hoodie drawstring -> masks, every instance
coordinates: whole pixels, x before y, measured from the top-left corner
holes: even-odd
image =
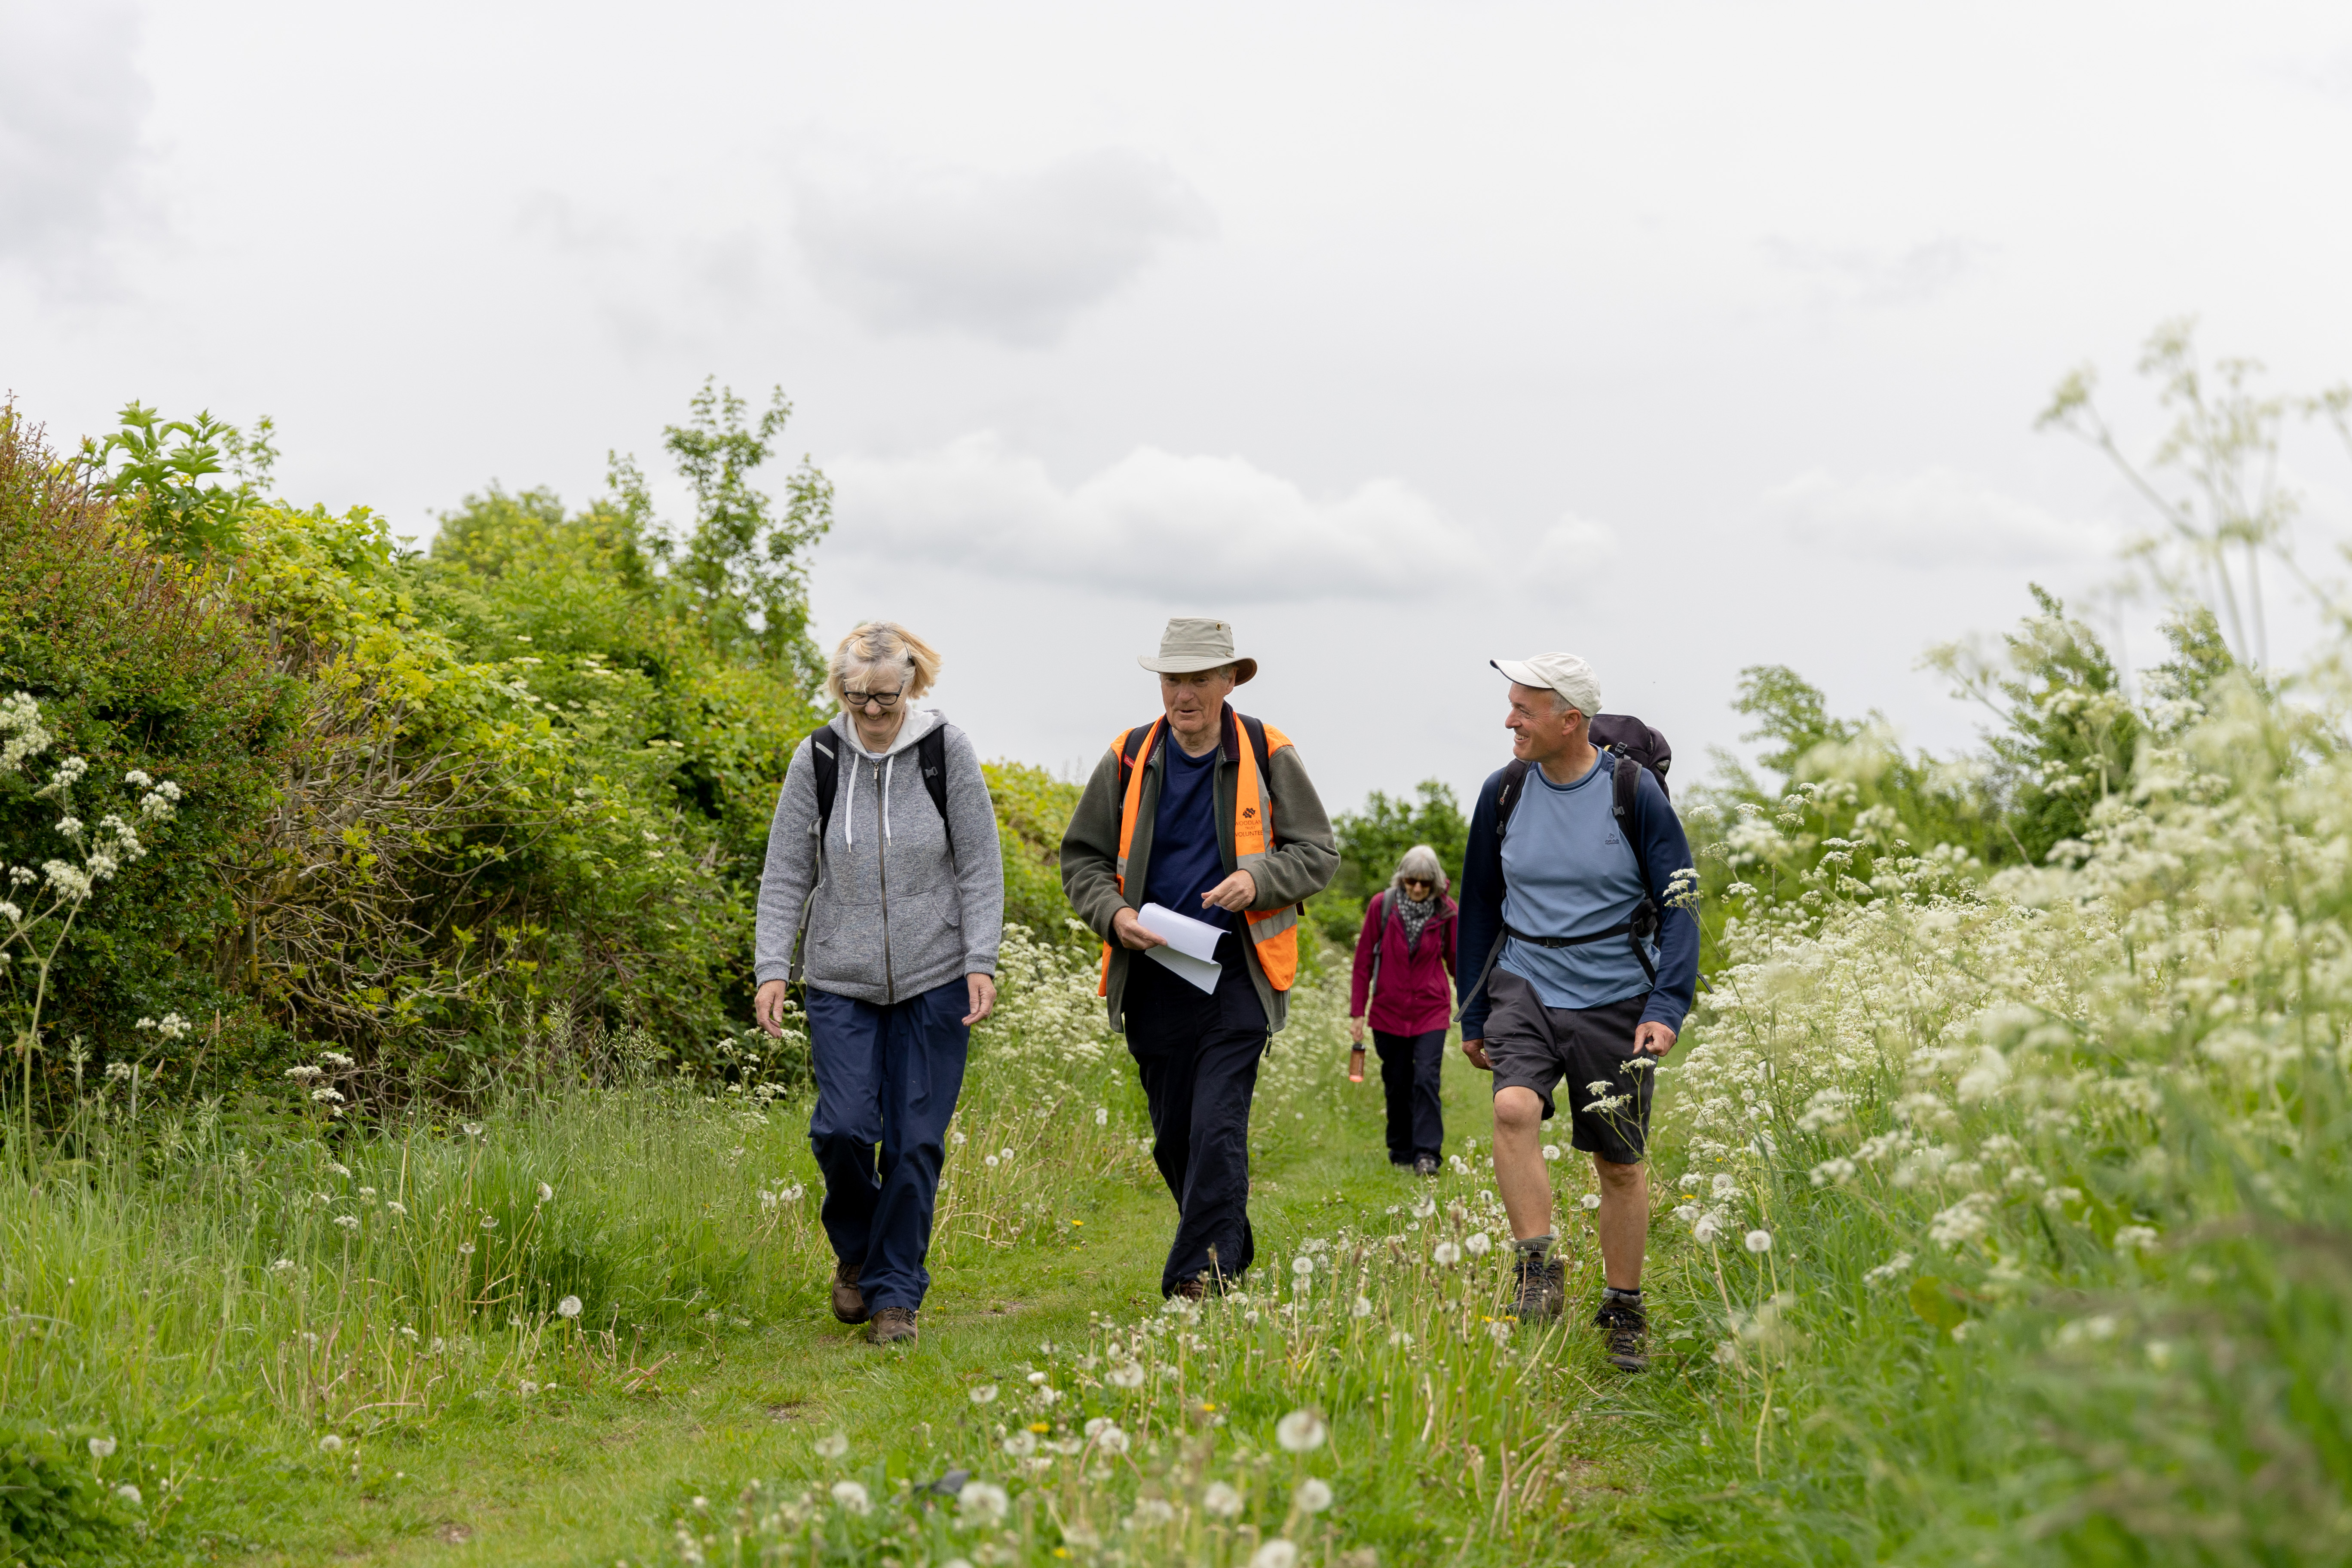
[[[895,773],[895,752],[877,763],[867,758],[876,770],[881,787],[880,820],[885,843],[891,839],[888,805],[890,784]],[[850,791],[845,821],[845,842],[847,847],[855,847],[855,805],[858,791],[855,788],[853,776],[853,787]]]

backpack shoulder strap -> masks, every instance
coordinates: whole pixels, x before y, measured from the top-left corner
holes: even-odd
[[[954,854],[952,826],[949,814],[945,776],[946,765],[946,741],[944,723],[935,725],[916,742],[916,753],[924,784],[940,815],[946,832],[950,860]]]
[[[814,830],[821,842],[829,830],[830,819],[837,794],[839,769],[837,742],[828,727],[818,730],[811,736],[811,758],[815,771],[814,780],[819,816]]]
[[[1505,835],[1509,819],[1523,791],[1528,766],[1528,763],[1515,758],[1503,768],[1501,784],[1497,796],[1496,837],[1498,840]]]
[[[1642,837],[1638,830],[1638,787],[1643,766],[1635,760],[1612,749],[1613,812],[1620,832],[1633,852],[1645,901],[1652,898],[1652,886]]]
[[[1143,761],[1142,750],[1154,727],[1154,722],[1123,731],[1115,740],[1114,747],[1119,757],[1118,782],[1119,797],[1124,798],[1133,770]]]

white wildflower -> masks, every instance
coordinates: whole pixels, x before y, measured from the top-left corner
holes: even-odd
[[[575,1295],[567,1295],[559,1300],[555,1309],[557,1315],[567,1320],[577,1319],[583,1311],[582,1299]]]
[[[1557,1162],[1562,1158],[1562,1152],[1559,1146],[1554,1143],[1545,1143],[1541,1149],[1542,1158],[1549,1163]]]
[[[976,1405],[984,1405],[992,1402],[998,1397],[999,1388],[996,1384],[991,1383],[975,1386],[969,1391],[969,1398]]]
[[[1298,1560],[1298,1547],[1286,1538],[1276,1537],[1261,1544],[1249,1559],[1249,1568],[1294,1568]]]
[[[93,1436],[88,1440],[88,1449],[93,1458],[102,1460],[112,1456],[116,1452],[118,1445],[117,1440],[111,1437]]]
[[[344,1441],[340,1436],[331,1433],[320,1437],[319,1447],[322,1451],[332,1454],[341,1451],[344,1446]]]
[[[1244,1505],[1244,1499],[1238,1490],[1227,1482],[1218,1481],[1211,1484],[1203,1493],[1202,1506],[1206,1511],[1218,1518],[1230,1519],[1239,1516]]]
[[[1366,1297],[1360,1294],[1355,1300],[1351,1309],[1351,1315],[1358,1319],[1365,1319],[1372,1315],[1374,1309],[1373,1303]]]
[[[1301,1510],[1310,1515],[1319,1513],[1329,1508],[1334,1500],[1332,1489],[1328,1483],[1318,1478],[1309,1477],[1301,1482],[1295,1494],[1297,1504]]]
[[[812,1448],[820,1458],[829,1460],[838,1460],[848,1452],[849,1441],[844,1432],[837,1430],[814,1441]]]
[[[847,1513],[863,1517],[870,1512],[871,1504],[867,1489],[856,1480],[844,1479],[834,1483],[831,1489],[831,1495],[835,1504]]]
[[[142,1494],[137,1486],[127,1482],[117,1486],[114,1492],[118,1498],[134,1507],[142,1505]]]
[[[1580,1207],[1589,1212],[1597,1210],[1601,1206],[1601,1199],[1597,1193],[1586,1193],[1580,1200]]]
[[[1483,1231],[1475,1231],[1465,1237],[1463,1246],[1466,1253],[1474,1258],[1486,1256],[1494,1245],[1491,1237]]]
[[[1761,1255],[1769,1251],[1773,1245],[1773,1237],[1769,1230],[1759,1228],[1749,1231],[1743,1239],[1746,1248],[1752,1254]]]

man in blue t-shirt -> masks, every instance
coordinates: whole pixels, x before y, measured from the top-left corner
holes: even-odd
[[[1601,1190],[1598,1226],[1606,1284],[1594,1323],[1606,1332],[1611,1362],[1631,1372],[1646,1366],[1641,1272],[1650,1208],[1644,1161],[1654,1065],[1671,1049],[1694,997],[1700,936],[1689,889],[1696,883],[1687,840],[1659,781],[1637,763],[1592,745],[1589,720],[1601,710],[1598,679],[1581,658],[1558,653],[1493,663],[1512,683],[1507,720],[1517,764],[1488,778],[1473,812],[1460,906],[1464,1052],[1475,1066],[1494,1072],[1495,1171],[1517,1245],[1519,1320],[1555,1317],[1563,1305],[1564,1268],[1555,1257],[1551,1184],[1541,1152],[1542,1123],[1555,1116],[1554,1089],[1565,1078],[1573,1146],[1592,1155]],[[1630,815],[1618,817],[1617,769],[1633,769]]]

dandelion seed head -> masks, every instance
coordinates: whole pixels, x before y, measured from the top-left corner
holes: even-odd
[[[1769,1251],[1774,1244],[1770,1231],[1759,1228],[1749,1231],[1744,1238],[1744,1246],[1752,1254],[1761,1255]]]
[[[1296,1502],[1301,1510],[1310,1515],[1320,1513],[1330,1507],[1334,1500],[1334,1495],[1328,1484],[1319,1478],[1309,1477],[1300,1483],[1295,1494]]]
[[[1321,1447],[1328,1433],[1320,1414],[1310,1408],[1298,1408],[1286,1415],[1276,1425],[1276,1440],[1286,1452],[1307,1453]]]
[[[969,1391],[969,1397],[974,1405],[984,1405],[993,1402],[998,1396],[1000,1391],[997,1384],[990,1383],[975,1386]]]
[[[583,1310],[582,1299],[575,1295],[566,1295],[558,1301],[555,1310],[560,1317],[569,1320],[579,1318]]]
[[[320,1450],[331,1454],[341,1452],[344,1446],[344,1440],[338,1435],[331,1433],[321,1436],[319,1441]]]
[[[1212,1482],[1203,1493],[1202,1506],[1209,1513],[1223,1520],[1237,1517],[1244,1506],[1243,1495],[1229,1483],[1222,1481]]]
[[[117,1451],[118,1442],[113,1437],[94,1436],[88,1440],[88,1449],[93,1458],[101,1460],[111,1456]]]
[[[861,1517],[870,1513],[871,1502],[867,1490],[861,1483],[848,1479],[835,1482],[831,1489],[831,1495],[835,1504],[845,1512]]]

